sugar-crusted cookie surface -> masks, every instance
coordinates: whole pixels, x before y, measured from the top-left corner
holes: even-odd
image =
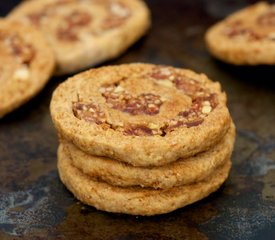
[[[275,6],[264,2],[260,2],[237,12],[229,16],[224,20],[216,24],[207,31],[206,36],[206,42],[209,50],[213,55],[219,59],[232,64],[241,65],[273,64],[275,64]]]
[[[62,74],[75,72],[102,62],[109,59],[116,57],[124,51],[146,32],[150,24],[149,10],[141,0],[133,0],[129,1],[125,0],[31,0],[20,4],[14,9],[8,17],[20,20],[35,26],[40,30],[51,45],[55,53],[57,60],[57,74]]]
[[[1,62],[0,71],[0,118],[23,104],[40,91],[48,81],[54,69],[55,63],[54,55],[51,49],[40,33],[32,27],[16,21],[12,21],[1,19],[0,22],[0,58]]]
[[[226,96],[221,90],[219,84],[211,81],[203,74],[197,74],[189,70],[146,64],[125,64],[125,65],[106,67],[90,70],[72,77],[62,84],[55,90],[51,103],[51,113],[53,121],[60,135],[91,155],[104,156],[125,162],[135,166],[160,166],[181,158],[192,156],[200,152],[205,151],[220,142],[230,127],[231,119],[226,104]]]

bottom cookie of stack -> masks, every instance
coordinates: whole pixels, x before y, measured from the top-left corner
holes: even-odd
[[[58,151],[58,169],[61,180],[70,191],[74,194],[76,198],[86,204],[91,205],[98,209],[110,212],[149,216],[152,215],[167,213],[197,201],[207,196],[218,189],[227,178],[230,170],[231,164],[230,159],[227,159],[224,164],[215,170],[210,176],[203,180],[195,183],[164,189],[144,188],[136,186],[137,187],[120,187],[111,185],[107,183],[98,181],[87,175],[72,165],[72,159],[66,153],[60,144]]]

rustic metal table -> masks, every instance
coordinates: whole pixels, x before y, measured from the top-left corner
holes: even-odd
[[[232,0],[148,0],[147,2],[152,12],[153,26],[149,33],[121,57],[106,64],[114,64],[130,62],[150,62],[190,68],[207,74],[210,78],[220,81],[228,96],[228,104],[237,128],[237,137],[233,159],[233,167],[229,178],[220,190],[199,202],[166,215],[151,217],[138,217],[101,212],[80,203],[66,190],[59,180],[56,168],[56,150],[58,145],[57,138],[49,113],[49,104],[52,90],[67,77],[53,78],[40,94],[21,108],[0,120],[0,239],[6,240],[15,239],[110,239],[119,240],[142,239],[250,239],[275,239],[275,78],[275,67],[236,67],[224,64],[211,57],[206,50],[203,39],[205,31],[211,24],[235,10],[253,2]],[[3,16],[20,1],[0,1],[0,12]]]

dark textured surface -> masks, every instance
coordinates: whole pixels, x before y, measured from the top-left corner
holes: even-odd
[[[275,239],[275,78],[275,67],[235,67],[221,63],[210,57],[205,48],[203,37],[205,30],[213,23],[227,14],[254,1],[221,0],[185,0],[147,0],[153,14],[153,26],[149,34],[118,59],[107,64],[113,64],[139,61],[166,64],[194,69],[199,72],[205,72],[210,78],[220,81],[224,89],[228,94],[228,104],[237,128],[237,139],[233,159],[233,167],[229,178],[221,189],[207,198],[197,203],[166,215],[147,218],[105,213],[78,203],[59,181],[56,169],[56,160],[57,138],[50,119],[48,107],[52,91],[66,77],[53,78],[40,95],[21,108],[0,121],[0,240],[19,239],[110,239],[117,240],[144,239],[148,240],[157,239],[169,240],[174,239]],[[0,11],[3,16],[17,1],[0,1]]]

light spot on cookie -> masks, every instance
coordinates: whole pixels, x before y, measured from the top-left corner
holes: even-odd
[[[30,72],[29,68],[25,65],[22,66],[14,72],[13,77],[13,79],[22,81],[26,81],[26,80],[30,79]]]
[[[166,87],[173,87],[173,83],[171,81],[167,80],[161,80],[163,81],[158,81],[158,84]]]
[[[275,41],[275,32],[272,32],[268,34],[268,38],[273,41]]]
[[[202,113],[206,114],[210,113],[212,109],[211,106],[203,106],[202,111]]]
[[[158,129],[159,129],[159,126],[158,125],[153,123],[149,123],[148,126],[149,128],[153,130]]]
[[[115,2],[111,4],[110,8],[112,13],[118,16],[123,18],[128,16],[130,12],[129,13],[129,9],[118,3]]]

